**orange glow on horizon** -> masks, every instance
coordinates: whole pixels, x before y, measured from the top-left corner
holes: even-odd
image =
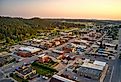
[[[116,19],[121,20],[121,0],[22,0],[18,2],[16,1],[18,0],[3,0],[3,2],[3,3],[0,3],[0,15],[6,15],[15,16],[30,17],[34,17],[32,16],[39,17],[52,17],[56,18],[57,17],[62,18],[60,17],[64,18],[68,17],[73,18],[84,18],[101,19]],[[9,1],[9,5],[7,5],[7,2],[4,2],[5,1]],[[16,5],[13,5],[14,4]]]

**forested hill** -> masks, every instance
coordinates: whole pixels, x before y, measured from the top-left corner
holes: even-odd
[[[0,17],[0,40],[4,39],[8,39],[19,40],[26,38],[32,35],[36,34],[36,32],[40,30],[41,32],[41,30],[45,30],[50,28],[50,29],[54,28],[55,24],[54,26],[55,21],[43,19],[36,18],[28,19],[16,18],[4,17]]]
[[[60,29],[74,27],[80,26],[81,25],[77,24],[76,25],[72,23],[73,24],[69,23],[65,24],[67,23],[58,22],[61,20],[53,19],[46,19],[34,18],[28,19],[18,18],[4,17],[0,17],[0,42],[3,41],[5,41],[5,43],[12,43],[27,39],[31,37],[31,36],[35,36],[38,32],[38,34],[44,32],[42,31],[47,32],[51,30],[49,29],[55,29],[53,28],[58,27]]]

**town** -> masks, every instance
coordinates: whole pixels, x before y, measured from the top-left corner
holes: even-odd
[[[0,53],[0,82],[120,82],[121,80],[121,64],[120,45],[121,38],[120,40],[121,34],[121,26],[116,24],[96,25],[85,24],[85,28],[76,27],[68,30],[64,30],[56,29],[60,31],[58,31],[58,35],[53,36],[52,37],[50,33],[41,33],[38,37],[22,41],[20,43],[10,46],[9,47],[9,51],[5,51]],[[65,22],[67,21],[62,21]]]

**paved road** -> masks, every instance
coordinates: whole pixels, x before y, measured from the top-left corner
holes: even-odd
[[[3,72],[0,70],[0,79],[4,78],[5,77]]]
[[[3,78],[5,79],[0,79],[0,82],[14,82],[12,81],[16,82],[16,81],[9,78]]]
[[[117,56],[115,61],[114,62],[114,66],[113,66],[111,75],[110,80],[109,82],[121,82],[121,59],[118,59],[118,54],[120,54],[121,50],[120,52],[121,46],[121,28],[119,31],[119,44]]]
[[[29,81],[30,82],[49,82],[49,78],[48,80],[42,78],[41,74],[40,77],[35,78]]]
[[[113,65],[112,70],[109,82],[121,82],[121,60],[120,59],[116,59],[114,63],[114,67]]]

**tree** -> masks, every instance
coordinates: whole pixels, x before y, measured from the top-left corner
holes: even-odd
[[[4,39],[4,37],[0,32],[0,40]]]
[[[6,43],[10,43],[11,41],[11,40],[8,36],[6,39]]]

